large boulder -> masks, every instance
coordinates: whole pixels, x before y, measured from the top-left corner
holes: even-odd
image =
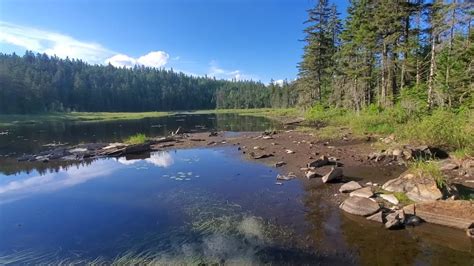
[[[339,192],[344,193],[350,192],[359,189],[363,187],[357,182],[355,181],[351,181],[349,182],[344,184],[340,187]]]
[[[344,202],[341,203],[340,208],[345,211],[352,214],[363,216],[367,216],[376,213],[380,208],[380,207],[376,202],[369,199],[355,196],[356,197],[351,197],[347,198]]]
[[[421,203],[409,205],[404,207],[405,213],[416,215],[427,222],[446,226],[466,230],[474,223],[474,202],[463,200],[452,200],[448,201],[437,201],[426,203]]]
[[[392,194],[380,194],[379,196],[383,199],[391,203],[392,204],[397,205],[399,204],[399,200]]]
[[[428,175],[420,174],[421,173],[416,174],[405,172],[397,178],[388,181],[381,187],[385,190],[392,192],[402,192],[406,194],[408,198],[416,202],[427,202],[437,200],[443,197],[442,191],[438,188],[434,178]]]
[[[384,218],[386,219],[385,226],[388,229],[398,229],[403,227],[405,222],[405,216],[403,210],[399,211],[397,211],[389,214]]]
[[[323,176],[322,179],[323,183],[326,183],[334,181],[340,179],[343,175],[343,173],[342,168],[334,167],[333,167],[330,172]]]

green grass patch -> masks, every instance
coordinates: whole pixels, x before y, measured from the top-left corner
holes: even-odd
[[[136,134],[132,136],[131,136],[124,141],[124,143],[135,145],[133,144],[141,144],[145,143],[148,139],[146,135],[141,133],[137,134]]]
[[[442,172],[441,171],[438,164],[435,162],[431,161],[427,161],[417,160],[409,165],[409,170],[414,174],[420,175],[433,178],[437,185],[440,189],[445,187],[447,186],[447,182],[446,178]]]
[[[402,192],[393,192],[393,195],[397,198],[400,203],[400,204],[404,205],[408,205],[413,203],[415,202],[408,198],[406,194]]]

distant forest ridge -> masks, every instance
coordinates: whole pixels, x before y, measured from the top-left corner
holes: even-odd
[[[175,72],[171,70],[142,67],[126,68],[119,68],[109,65],[91,65],[79,60],[62,59],[44,54],[35,54],[29,50],[22,56],[0,53],[0,114],[23,113],[82,111],[94,112],[103,111],[120,112],[189,110],[223,108],[245,108],[288,107],[294,105],[296,99],[292,89],[293,85],[285,82],[281,87],[272,83],[268,85],[255,81],[223,80],[207,77],[197,77]]]

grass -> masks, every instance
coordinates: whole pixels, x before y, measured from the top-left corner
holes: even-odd
[[[83,121],[87,122],[100,121],[127,120],[131,120],[152,117],[161,117],[173,114],[169,112],[71,112],[67,113],[51,113],[20,115],[0,115],[0,126],[5,127],[12,126],[16,124],[30,124],[46,122],[65,121]]]
[[[306,113],[306,119],[309,124],[317,124],[325,126],[317,133],[322,138],[336,138],[341,137],[337,129],[346,127],[350,129],[354,136],[362,136],[368,134],[382,135],[395,134],[398,140],[405,143],[429,145],[442,148],[451,151],[458,150],[468,156],[474,156],[474,112],[469,110],[456,112],[448,110],[436,110],[431,113],[412,113],[399,106],[383,110],[375,107],[371,106],[358,113],[336,108],[326,108],[317,105],[311,109]]]
[[[442,172],[441,171],[438,164],[436,162],[430,161],[426,161],[418,160],[410,164],[409,169],[413,174],[422,175],[424,176],[433,178],[439,188],[441,189],[447,186],[447,182],[446,178]]]
[[[398,200],[400,204],[404,205],[408,205],[413,203],[415,202],[410,199],[409,199],[405,193],[401,192],[393,192],[393,194]]]
[[[265,117],[271,119],[279,120],[284,119],[292,119],[304,116],[304,112],[298,109],[294,108],[259,108],[255,109],[224,109],[202,110],[194,111],[189,113],[198,114],[233,114],[251,116],[261,117]]]
[[[124,143],[135,145],[136,144],[141,144],[145,143],[148,139],[146,135],[144,134],[139,133],[131,136],[124,141]]]

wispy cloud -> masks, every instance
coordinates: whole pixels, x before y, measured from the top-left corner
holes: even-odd
[[[216,60],[212,60],[214,61],[211,61],[209,70],[207,75],[213,77],[215,77],[219,79],[223,79],[232,80],[232,79],[237,80],[248,80],[252,79],[256,80],[257,78],[247,74],[242,73],[241,70],[231,70],[225,69],[220,67]]]
[[[45,53],[49,55],[55,55],[62,58],[66,57],[80,59],[93,64],[101,64],[110,63],[115,66],[122,67],[131,67],[135,65],[142,65],[150,67],[161,67],[167,64],[170,56],[164,51],[152,51],[145,55],[135,58],[124,54],[118,53],[103,46],[97,43],[78,40],[70,36],[58,33],[35,28],[18,25],[6,22],[0,21],[0,43],[4,43],[12,45],[36,52]]]

